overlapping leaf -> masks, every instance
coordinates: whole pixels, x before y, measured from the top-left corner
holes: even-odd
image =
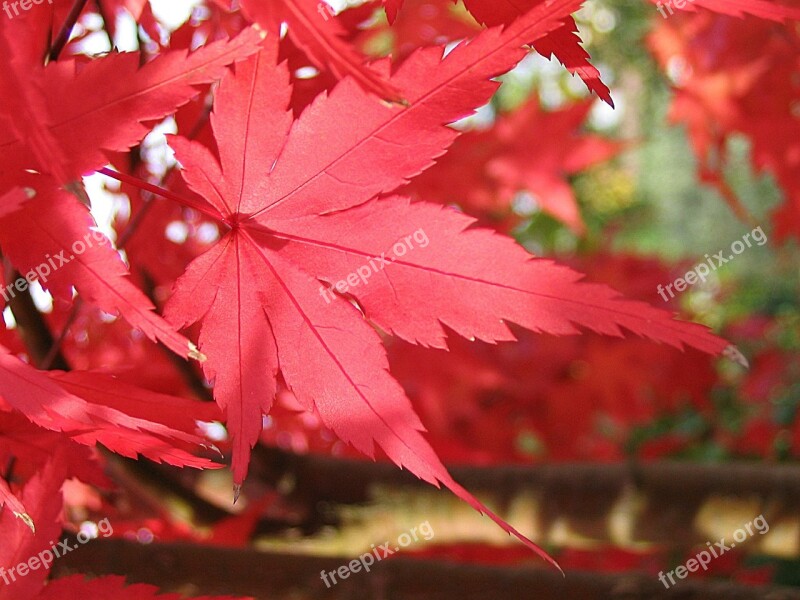
[[[112,314],[119,313],[134,327],[139,329],[153,340],[159,340],[179,355],[201,358],[192,344],[155,313],[153,305],[147,297],[127,279],[127,269],[108,239],[101,233],[92,229],[95,224],[87,209],[73,196],[58,188],[47,178],[35,178],[38,190],[35,197],[24,204],[21,209],[0,219],[0,237],[3,241],[3,252],[20,272],[26,276],[27,282],[37,281],[57,298],[70,301],[75,287],[84,299]],[[4,298],[8,299],[25,288],[18,282],[13,282],[4,292]]]
[[[184,419],[159,422],[157,406],[175,401],[171,397],[150,392],[98,373],[90,374],[72,373],[67,375],[45,374],[24,363],[0,346],[0,409],[18,411],[35,424],[47,430],[63,432],[76,442],[91,446],[100,443],[117,453],[131,457],[141,454],[152,460],[180,466],[213,467],[214,463],[207,459],[190,454],[186,449],[197,449],[203,445],[203,439],[194,433],[194,418],[187,415]],[[203,411],[194,406],[199,418]],[[142,405],[149,405],[149,410],[141,410]],[[134,408],[132,415],[126,409]]]
[[[123,577],[111,576],[88,580],[80,575],[65,577],[46,583],[54,557],[52,551],[53,547],[61,548],[59,541],[61,533],[61,515],[63,504],[61,489],[66,477],[65,454],[59,450],[40,472],[26,484],[23,493],[24,502],[31,507],[31,520],[36,526],[36,532],[32,531],[9,511],[3,511],[0,515],[0,528],[6,537],[0,548],[0,565],[5,571],[4,585],[0,585],[0,600],[60,600],[85,597],[97,600],[178,600],[184,596],[177,594],[159,594],[156,587],[142,584],[126,585]],[[36,564],[36,568],[30,568],[24,576],[21,572],[14,573],[20,563]],[[193,600],[236,600],[230,596],[201,596]]]
[[[784,84],[800,75],[797,58],[800,47],[800,37],[795,29],[752,18],[741,19],[704,13],[673,18],[661,24],[650,37],[650,45],[662,65],[681,64],[686,66],[675,72],[675,93],[669,115],[673,121],[685,123],[699,164],[701,178],[715,186],[741,219],[750,219],[748,212],[726,181],[724,170],[727,162],[726,143],[734,133],[745,134],[752,142],[752,162],[757,169],[772,172],[783,188],[787,200],[774,212],[775,238],[795,237],[800,231],[800,136],[800,122],[795,109],[800,96],[796,87]],[[755,47],[762,49],[756,56],[745,49]]]
[[[44,468],[27,483],[22,495],[22,502],[28,507],[29,513],[27,522],[17,518],[11,511],[3,510],[0,514],[0,529],[4,534],[3,544],[0,545],[0,567],[9,570],[37,555],[54,544],[61,532],[61,515],[63,504],[61,488],[66,476],[65,456],[63,452],[56,452]],[[44,584],[48,573],[47,567],[29,571],[27,575],[12,577],[8,574],[5,585],[0,585],[0,600],[27,600],[35,597]],[[36,533],[30,528],[31,523],[35,527]]]
[[[249,28],[234,39],[210,44],[192,53],[177,51],[167,53],[141,67],[139,53],[112,53],[84,64],[74,59],[59,60],[44,66],[31,62],[31,56],[20,55],[15,46],[16,30],[7,25],[0,30],[0,55],[3,67],[0,71],[0,95],[4,101],[0,109],[0,190],[7,190],[18,182],[26,169],[53,175],[60,184],[68,184],[108,162],[104,152],[126,150],[141,140],[150,130],[141,123],[164,118],[198,93],[192,86],[213,81],[221,76],[226,66],[256,51],[260,36]]]

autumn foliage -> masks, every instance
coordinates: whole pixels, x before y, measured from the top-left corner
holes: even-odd
[[[765,405],[785,388],[798,364],[789,346],[758,344],[776,334],[776,315],[745,315],[698,324],[705,315],[662,303],[654,291],[686,270],[658,259],[613,251],[614,232],[584,200],[607,192],[610,165],[643,140],[587,130],[586,123],[600,103],[613,108],[615,94],[582,45],[574,19],[581,1],[422,0],[370,2],[338,13],[313,0],[207,0],[178,28],[170,28],[145,0],[56,0],[0,13],[0,246],[4,263],[5,324],[0,342],[0,564],[7,570],[38,556],[66,533],[108,516],[121,537],[147,526],[162,538],[208,543],[208,535],[172,524],[166,510],[123,507],[136,493],[119,457],[201,470],[226,469],[225,510],[242,495],[250,508],[212,534],[245,545],[260,515],[251,508],[272,506],[276,493],[247,478],[254,447],[260,444],[297,452],[387,460],[436,487],[443,486],[554,565],[556,560],[456,481],[443,463],[481,466],[569,461],[605,462],[676,455],[691,449],[698,438],[668,423],[690,413],[711,423],[720,407],[713,398],[736,393],[749,408],[743,429],[705,431],[728,456],[771,456],[779,434],[800,441],[800,427],[773,421]],[[728,178],[731,138],[748,140],[752,170],[773,177],[783,196],[770,215],[776,243],[790,243],[800,232],[800,142],[797,7],[765,0],[695,0],[667,20],[645,0],[650,31],[642,42],[672,85],[669,120],[686,128],[700,181],[715,190],[744,224],[757,221]],[[156,598],[157,588],[116,578],[49,577],[50,564],[0,584],[0,598]],[[504,106],[500,81],[537,53],[582,82],[582,98],[547,107],[535,90]],[[585,245],[571,255],[539,241],[533,222]],[[567,552],[559,562],[573,568],[605,568]],[[578,179],[588,173],[595,177],[588,193]]]

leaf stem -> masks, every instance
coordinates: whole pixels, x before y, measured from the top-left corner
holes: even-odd
[[[86,5],[87,0],[76,0],[71,9],[51,48],[48,58],[48,62],[56,61],[69,40],[70,34],[78,18]]]
[[[129,184],[141,189],[174,201],[182,205],[202,213],[211,218],[219,221],[226,222],[225,217],[202,202],[197,200],[181,196],[157,185],[151,184],[136,177],[115,171],[105,167],[96,171],[121,182]]]

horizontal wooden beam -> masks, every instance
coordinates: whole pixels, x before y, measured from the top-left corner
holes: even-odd
[[[208,594],[251,596],[257,600],[350,600],[354,599],[433,600],[541,599],[576,600],[648,600],[671,599],[692,600],[800,600],[800,591],[785,588],[750,587],[700,580],[684,579],[667,589],[653,576],[639,573],[607,574],[568,572],[565,577],[551,568],[490,567],[393,557],[374,564],[369,572],[359,571],[329,587],[321,579],[321,571],[330,572],[349,562],[353,557],[317,557],[264,553],[248,549],[232,549],[186,544],[139,544],[119,539],[97,539],[54,562],[54,575],[58,577],[77,572],[97,576],[109,574],[125,575],[130,583],[151,583],[165,590],[197,595]]]

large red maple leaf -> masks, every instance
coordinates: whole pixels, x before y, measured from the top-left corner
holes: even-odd
[[[673,321],[671,315],[639,302],[626,301],[608,287],[580,282],[581,274],[544,260],[536,260],[509,238],[471,227],[475,220],[443,207],[393,198],[375,200],[430,166],[458,134],[447,126],[486,102],[498,85],[489,79],[513,67],[526,53],[520,46],[552,30],[577,3],[561,0],[534,10],[504,31],[490,30],[444,54],[444,48],[427,49],[412,55],[390,79],[410,102],[407,107],[381,103],[348,78],[329,95],[320,96],[296,121],[288,108],[291,91],[286,65],[278,65],[275,43],[222,79],[211,120],[217,142],[218,158],[200,144],[181,138],[170,139],[188,184],[205,201],[187,200],[188,204],[223,223],[229,230],[214,247],[194,261],[178,282],[164,313],[179,327],[202,321],[199,343],[209,357],[203,369],[215,382],[215,396],[225,411],[234,440],[233,479],[239,485],[246,475],[249,454],[274,397],[279,373],[306,410],[318,412],[326,426],[363,453],[373,456],[376,444],[396,463],[437,486],[440,482],[534,548],[533,544],[490,512],[451,478],[421,433],[423,427],[398,383],[389,374],[385,352],[373,326],[423,346],[447,347],[442,323],[462,336],[490,341],[515,339],[504,321],[555,334],[576,334],[579,325],[607,335],[621,336],[623,328],[679,347],[686,344],[717,354],[728,345],[701,326]]]

